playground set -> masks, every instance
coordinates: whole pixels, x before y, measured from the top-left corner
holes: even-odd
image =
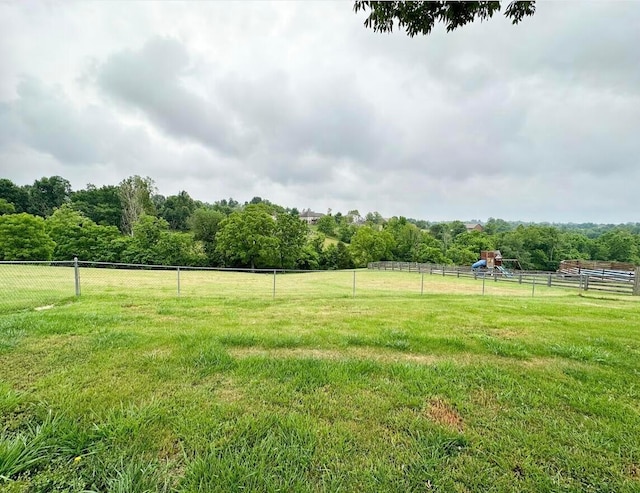
[[[481,251],[481,259],[476,262],[472,265],[472,269],[485,271],[488,275],[495,276],[513,277],[513,269],[519,270],[523,270],[518,259],[512,259],[504,258],[499,250],[494,250],[492,251]],[[511,268],[508,268],[503,264],[507,264]]]

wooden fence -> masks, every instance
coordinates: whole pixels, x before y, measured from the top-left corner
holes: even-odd
[[[633,275],[619,276],[610,276],[605,273],[584,271],[580,273],[547,272],[541,271],[511,271],[504,269],[488,269],[484,270],[472,269],[467,266],[456,266],[422,263],[385,261],[369,263],[368,268],[374,270],[403,271],[426,273],[433,275],[464,277],[477,279],[490,278],[496,282],[513,282],[521,284],[531,284],[571,288],[575,289],[607,292],[630,295],[640,295],[640,267],[636,267]]]

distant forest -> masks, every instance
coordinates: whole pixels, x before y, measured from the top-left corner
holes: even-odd
[[[98,187],[88,184],[85,189],[73,191],[69,181],[57,175],[35,180],[32,185],[19,186],[7,179],[0,179],[0,260],[79,260],[166,265],[301,269],[341,269],[367,266],[368,262],[386,260],[443,264],[469,265],[478,259],[482,250],[500,250],[505,258],[517,258],[524,269],[553,270],[565,259],[606,260],[640,264],[640,223],[620,224],[548,224],[512,222],[491,218],[482,224],[483,231],[470,231],[462,221],[436,222],[401,217],[383,218],[377,211],[361,214],[356,210],[323,214],[313,226],[300,219],[300,210],[280,206],[260,197],[241,203],[231,198],[209,203],[193,200],[186,191],[166,197],[158,194],[153,179],[132,175],[116,185]]]

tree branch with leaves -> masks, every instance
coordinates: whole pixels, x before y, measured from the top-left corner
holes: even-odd
[[[354,6],[355,13],[362,12],[370,12],[364,23],[365,27],[371,28],[376,32],[391,33],[397,25],[400,30],[404,29],[411,38],[419,34],[429,35],[435,24],[442,23],[446,25],[446,31],[450,32],[469,23],[479,20],[483,21],[492,18],[495,12],[501,12],[501,1],[478,1],[472,2],[450,1],[393,1],[392,2],[356,0]],[[532,16],[535,12],[535,1],[514,1],[509,3],[504,13],[505,17],[511,20],[513,24],[518,24],[527,16]]]

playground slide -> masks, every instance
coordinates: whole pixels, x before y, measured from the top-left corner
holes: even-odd
[[[501,273],[507,277],[512,277],[512,273],[506,269],[502,266],[498,266],[495,268],[501,272]]]

